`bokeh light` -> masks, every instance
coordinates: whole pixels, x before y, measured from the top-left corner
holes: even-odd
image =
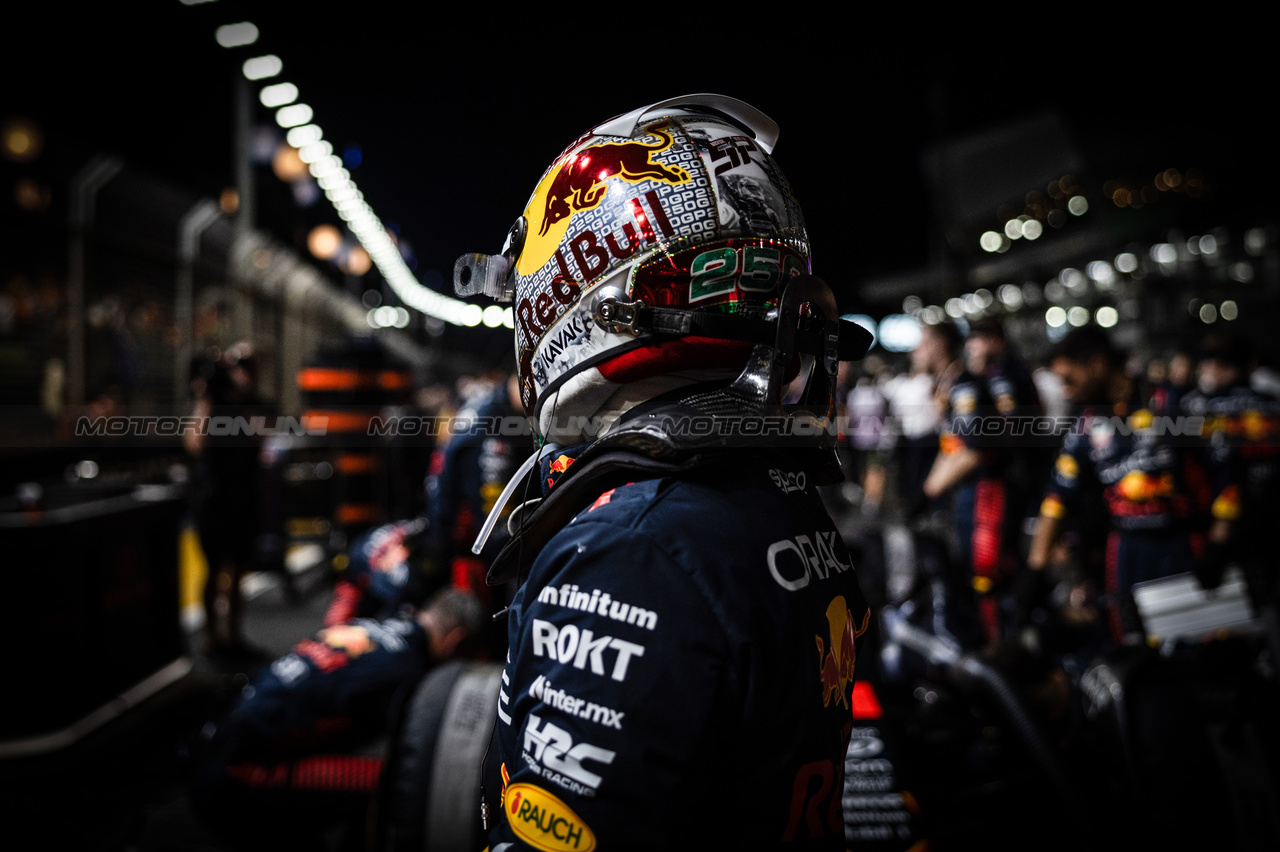
[[[300,180],[308,175],[307,164],[300,158],[298,150],[287,144],[281,144],[276,150],[272,160],[272,171],[279,179],[288,183]]]
[[[310,122],[313,116],[313,109],[308,104],[292,104],[280,108],[276,114],[276,123],[283,128],[291,128],[297,126],[305,125]]]
[[[1129,252],[1125,252],[1116,256],[1114,263],[1117,270],[1122,273],[1128,274],[1132,273],[1138,269],[1138,259],[1136,255]]]
[[[356,276],[362,276],[371,270],[372,260],[368,253],[362,246],[357,245],[350,248],[343,257],[341,268],[345,273]]]
[[[284,82],[264,87],[259,94],[259,100],[262,105],[268,108],[282,107],[297,100],[299,93],[297,86],[291,83]]]
[[[232,48],[255,43],[259,38],[259,29],[250,21],[219,26],[215,32],[215,38],[218,44],[225,48]]]
[[[277,75],[282,71],[283,65],[282,60],[276,55],[265,55],[248,59],[243,63],[242,72],[246,79],[257,80],[269,78]]]
[[[43,135],[38,125],[33,121],[20,117],[7,118],[0,130],[0,151],[6,159],[21,163],[29,162],[38,157],[43,148]]]
[[[233,187],[226,187],[221,192],[219,196],[219,209],[226,215],[233,215],[239,210],[240,202],[239,191]]]
[[[307,244],[308,250],[316,257],[323,260],[330,260],[336,256],[342,245],[342,235],[334,225],[323,224],[315,227],[308,233]]]

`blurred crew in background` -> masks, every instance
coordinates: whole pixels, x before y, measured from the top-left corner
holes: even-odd
[[[471,594],[447,589],[434,594],[422,608],[405,607],[387,619],[359,618],[326,626],[257,673],[227,714],[206,726],[192,773],[190,793],[194,808],[211,829],[245,849],[320,849],[320,840],[337,827],[359,840],[378,787],[382,766],[380,738],[387,732],[396,698],[441,661],[472,653],[488,619],[481,602]]]
[[[888,419],[888,404],[881,386],[889,373],[887,364],[880,358],[869,356],[862,363],[862,372],[847,395],[845,406],[852,463],[845,475],[860,487],[859,497],[863,516],[876,517],[886,497],[886,474],[888,463],[888,453],[893,441],[892,427]]]
[[[1181,407],[1185,414],[1205,417],[1204,427],[1215,467],[1226,467],[1241,489],[1237,534],[1228,554],[1208,564],[1218,569],[1228,562],[1238,562],[1244,567],[1256,604],[1265,605],[1275,602],[1278,562],[1266,552],[1271,541],[1267,528],[1280,514],[1280,401],[1251,387],[1249,380],[1253,365],[1252,347],[1241,337],[1225,334],[1211,334],[1202,341],[1195,389],[1182,396]],[[1220,578],[1204,573],[1202,583],[1212,586]]]
[[[487,568],[508,538],[507,517],[513,508],[539,492],[536,482],[518,490],[504,505],[480,554],[473,553],[471,549],[503,490],[534,449],[532,430],[520,404],[518,379],[513,372],[492,383],[478,387],[453,418],[449,435],[434,457],[426,485],[429,545],[432,564],[446,573],[448,586],[474,594],[494,613],[509,603],[515,586],[490,587],[486,580]],[[500,659],[505,651],[505,634],[496,626],[491,635],[494,653]]]
[[[197,529],[207,565],[204,599],[206,651],[213,660],[241,667],[265,661],[265,653],[247,643],[242,635],[242,609],[241,580],[253,566],[260,521],[260,467],[261,437],[243,429],[199,428],[192,426],[183,433],[184,448],[196,459],[194,498]],[[267,416],[267,423],[275,420],[257,392],[257,365],[251,345],[242,341],[198,364],[191,383],[195,400],[193,416],[207,426],[214,417],[220,422],[251,423],[254,416]]]
[[[1166,357],[1153,358],[1147,363],[1143,379],[1146,383],[1144,392],[1149,398],[1152,405],[1160,410],[1172,412],[1179,410],[1183,396],[1195,388],[1196,354],[1193,347],[1182,345],[1168,352]]]
[[[940,444],[940,451],[923,485],[924,496],[935,499],[950,495],[959,566],[966,571],[972,587],[982,634],[988,646],[997,643],[1007,628],[1002,599],[1013,587],[1021,525],[1027,511],[1038,470],[1032,423],[1042,412],[1036,388],[1026,367],[1009,351],[1001,325],[996,320],[978,320],[971,324],[965,343],[965,370],[951,386],[949,415]]]
[[[1143,630],[1130,594],[1134,583],[1205,569],[1210,570],[1231,540],[1240,511],[1239,488],[1226,467],[1212,465],[1204,442],[1158,423],[1167,412],[1153,410],[1140,391],[1139,382],[1123,370],[1123,358],[1100,328],[1087,327],[1073,330],[1053,348],[1048,360],[1068,400],[1081,408],[1078,418],[1062,442],[1036,523],[1019,589],[1020,614],[1024,619],[1043,601],[1050,583],[1047,573],[1051,549],[1071,512],[1087,511],[1089,504],[1105,506],[1111,529],[1106,542],[1102,582],[1113,603],[1108,612],[1114,642],[1140,642]]]
[[[935,502],[924,495],[924,482],[939,452],[939,438],[944,414],[949,408],[950,388],[964,370],[960,355],[963,337],[952,323],[922,325],[920,342],[909,353],[909,371],[886,382],[885,392],[898,433],[895,451],[899,475],[897,485],[900,502],[910,517],[928,511]]]

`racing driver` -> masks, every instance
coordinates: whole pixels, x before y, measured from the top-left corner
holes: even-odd
[[[482,802],[492,850],[760,848],[845,850],[841,802],[857,653],[870,616],[847,551],[816,490],[839,481],[833,396],[838,361],[862,358],[871,337],[854,324],[841,321],[831,289],[811,275],[810,248],[801,210],[772,156],[778,127],[757,109],[732,98],[705,94],[673,98],[611,119],[579,137],[547,169],[498,255],[463,255],[454,268],[457,293],[512,302],[522,404],[534,423],[540,446],[499,502],[520,501],[506,523],[512,535],[489,567],[488,583],[520,582],[507,614],[508,646]],[[798,403],[782,406],[782,391],[802,370],[808,384]]]

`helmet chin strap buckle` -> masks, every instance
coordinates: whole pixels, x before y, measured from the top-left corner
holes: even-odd
[[[617,334],[626,333],[636,337],[643,331],[639,326],[641,302],[627,300],[624,293],[618,287],[604,287],[592,298],[591,315],[595,323],[606,332]]]

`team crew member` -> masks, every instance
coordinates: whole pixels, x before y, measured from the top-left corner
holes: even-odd
[[[910,373],[890,379],[886,386],[890,413],[900,425],[901,436],[895,448],[898,459],[900,497],[910,516],[936,511],[933,500],[924,496],[923,485],[938,455],[942,417],[950,408],[950,388],[965,369],[959,354],[963,342],[959,332],[952,323],[922,325],[920,342],[909,353]]]
[[[834,428],[809,428],[833,416],[837,360],[862,357],[870,336],[839,320],[833,295],[809,270],[809,245],[800,209],[771,155],[777,126],[745,103],[701,94],[646,107],[598,126],[562,153],[542,179],[500,257],[463,256],[455,270],[459,294],[514,297],[524,405],[549,445],[541,458],[542,503],[516,521],[519,527],[490,570],[491,582],[517,575],[524,579],[508,613],[509,652],[500,693],[492,780],[486,783],[493,849],[815,848],[843,850],[842,765],[852,724],[851,703],[856,656],[869,616],[849,555],[815,489],[838,481]],[[818,355],[800,413],[780,406],[794,354]]]
[[[1033,435],[1028,418],[1041,414],[1038,394],[1028,371],[1008,350],[1001,325],[995,320],[976,320],[971,326],[965,344],[965,370],[949,389],[949,420],[940,439],[940,452],[924,484],[925,496],[936,499],[950,492],[959,563],[967,572],[973,589],[982,635],[988,646],[998,642],[1005,629],[1001,600],[1015,575],[1017,534],[1030,495],[1029,477],[1034,465]],[[1009,427],[1016,416],[1029,426],[1021,430]]]
[[[1049,362],[1069,401],[1084,407],[1063,441],[1036,525],[1028,555],[1024,605],[1042,589],[1049,551],[1070,511],[1080,511],[1089,500],[1104,503],[1112,528],[1106,546],[1104,587],[1117,603],[1110,611],[1112,634],[1116,642],[1141,639],[1141,629],[1128,592],[1135,583],[1197,570],[1207,541],[1220,548],[1232,540],[1232,522],[1238,515],[1238,486],[1211,471],[1203,443],[1172,427],[1165,412],[1151,410],[1123,369],[1121,357],[1101,330],[1086,328],[1071,331],[1052,351]]]
[[[267,661],[269,656],[245,640],[242,634],[243,604],[241,585],[245,573],[255,567],[255,544],[260,526],[262,485],[260,467],[261,440],[253,435],[223,434],[218,430],[190,427],[183,434],[184,447],[196,459],[195,510],[200,541],[209,568],[204,591],[206,654],[214,661],[245,672]],[[211,360],[203,362],[191,385],[196,399],[193,415],[207,425],[211,416],[217,418],[267,416],[269,423],[271,410],[257,394],[257,362],[251,345],[241,341]]]
[[[335,580],[332,594],[323,621],[326,628],[358,618],[382,618],[394,615],[405,603],[417,603],[421,578],[415,577],[414,555],[421,549],[427,526],[425,518],[415,518],[381,525],[359,536],[349,548],[347,566]]]
[[[517,385],[513,378],[482,391],[453,417],[447,442],[436,449],[425,485],[428,506],[422,516],[385,524],[363,534],[350,547],[347,566],[338,578],[323,624],[330,627],[358,618],[387,618],[406,605],[415,606],[442,585],[473,595],[493,611],[504,606],[514,589],[499,590],[499,599],[485,581],[486,566],[506,538],[506,527],[500,524],[488,541],[489,549],[477,556],[468,549],[503,488],[532,446],[531,431],[519,407]],[[500,631],[490,631],[491,649],[500,658],[505,651],[505,638]]]
[[[437,591],[422,609],[406,609],[386,619],[359,618],[325,627],[259,671],[228,713],[210,726],[191,780],[191,799],[198,813],[214,828],[239,842],[269,848],[301,848],[299,841],[348,820],[358,827],[375,794],[382,766],[377,748],[371,748],[386,731],[395,694],[444,660],[470,651],[486,620],[482,605],[474,596],[454,590]]]
[[[451,587],[476,594],[496,611],[508,602],[509,594],[496,596],[484,581],[487,567],[506,537],[505,524],[499,524],[479,555],[471,553],[471,545],[508,481],[533,448],[531,431],[521,409],[518,381],[513,373],[463,406],[452,421],[454,427],[445,445],[438,453],[426,483],[427,509],[434,561],[448,569]]]
[[[1201,582],[1213,587],[1221,579],[1217,572],[1230,561],[1238,560],[1245,568],[1255,603],[1265,606],[1276,601],[1277,573],[1275,560],[1267,557],[1268,528],[1280,509],[1280,400],[1251,388],[1248,379],[1253,354],[1245,340],[1221,334],[1208,336],[1201,345],[1196,389],[1185,394],[1180,402],[1184,414],[1205,418],[1204,427],[1215,465],[1228,470],[1239,486],[1238,528],[1231,547],[1212,556],[1202,570]],[[1221,511],[1230,511],[1230,501],[1224,499]]]

